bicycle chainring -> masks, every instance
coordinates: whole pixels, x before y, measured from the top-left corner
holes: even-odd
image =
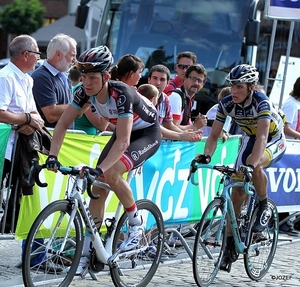
[[[104,263],[98,260],[95,249],[92,249],[90,256],[90,260],[89,267],[92,272],[97,273],[103,270],[105,265]]]

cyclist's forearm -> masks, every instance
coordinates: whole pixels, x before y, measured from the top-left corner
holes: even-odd
[[[209,136],[206,141],[204,152],[205,155],[210,155],[212,157],[213,153],[214,154],[217,144],[217,140],[214,139],[210,136]]]
[[[62,145],[66,132],[67,129],[63,128],[61,125],[57,124],[54,130],[53,138],[52,138],[50,151],[49,154],[51,155],[58,156],[58,154]]]

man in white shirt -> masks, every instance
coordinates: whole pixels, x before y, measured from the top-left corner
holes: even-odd
[[[12,152],[15,142],[17,132],[25,135],[30,135],[36,130],[40,130],[44,127],[44,122],[37,111],[32,92],[33,82],[32,78],[27,73],[35,68],[36,62],[40,57],[40,53],[35,39],[28,35],[20,35],[13,39],[9,46],[10,61],[4,68],[0,70],[0,122],[16,126],[16,129],[12,130],[8,142],[6,150],[4,167],[2,173],[2,180],[10,170],[11,166],[11,160]]]
[[[285,125],[284,130],[287,139],[300,139],[300,76],[295,82],[293,88],[293,89],[290,94],[290,96],[283,104],[282,109],[284,113],[286,116],[286,125]],[[288,129],[286,126],[287,124],[288,125]]]
[[[199,64],[195,64],[190,66],[186,71],[184,80],[182,86],[178,89],[170,94],[169,99],[171,107],[171,111],[173,115],[173,120],[174,124],[179,126],[185,130],[184,126],[193,126],[191,119],[192,110],[195,109],[194,104],[197,104],[194,100],[195,96],[203,87],[206,81],[207,72],[203,65]],[[201,121],[199,128],[201,128],[207,125],[207,121],[205,115],[199,115],[195,121]]]

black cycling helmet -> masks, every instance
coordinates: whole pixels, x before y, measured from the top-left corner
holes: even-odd
[[[254,84],[258,82],[259,78],[259,73],[256,68],[250,65],[244,64],[236,66],[232,69],[226,78],[230,85],[233,85],[239,83],[252,83]]]
[[[102,45],[85,51],[79,56],[78,60],[75,65],[79,70],[82,73],[99,72],[103,72],[109,69],[113,63],[113,58],[111,53],[108,47]]]

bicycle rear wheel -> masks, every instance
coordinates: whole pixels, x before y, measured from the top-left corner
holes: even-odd
[[[136,249],[120,253],[117,258],[115,266],[111,267],[110,270],[112,279],[115,286],[137,286],[135,287],[146,286],[150,282],[158,267],[162,253],[164,240],[164,224],[162,215],[158,207],[154,203],[149,200],[139,200],[137,203],[137,207],[141,216],[142,216],[144,228],[144,232],[137,248]],[[128,228],[128,218],[126,212],[120,218],[117,226],[112,248],[113,254],[117,251],[118,247],[123,241],[126,235]]]
[[[249,232],[246,239],[247,252],[244,255],[244,265],[248,276],[253,280],[259,280],[265,276],[271,265],[276,251],[278,239],[279,225],[278,214],[276,206],[274,202],[270,199],[268,199],[268,206],[271,212],[271,217],[269,223],[267,227],[264,231],[257,233],[251,232],[252,227],[256,219],[256,215],[259,207],[256,207],[253,213],[250,223],[249,228]]]
[[[221,199],[214,199],[205,210],[200,221],[195,239],[193,258],[193,273],[195,281],[201,287],[210,285],[217,274],[219,267],[219,262],[221,261],[225,247],[227,229],[226,220],[224,226],[221,226],[221,220],[222,216],[223,204]]]
[[[48,205],[39,215],[34,222],[27,237],[22,259],[22,274],[25,287],[38,286],[69,286],[75,274],[81,255],[83,244],[83,228],[81,218],[77,211],[73,221],[69,222],[72,210],[71,203],[67,200],[58,200]],[[69,223],[71,227],[71,231],[67,234],[66,227]]]

